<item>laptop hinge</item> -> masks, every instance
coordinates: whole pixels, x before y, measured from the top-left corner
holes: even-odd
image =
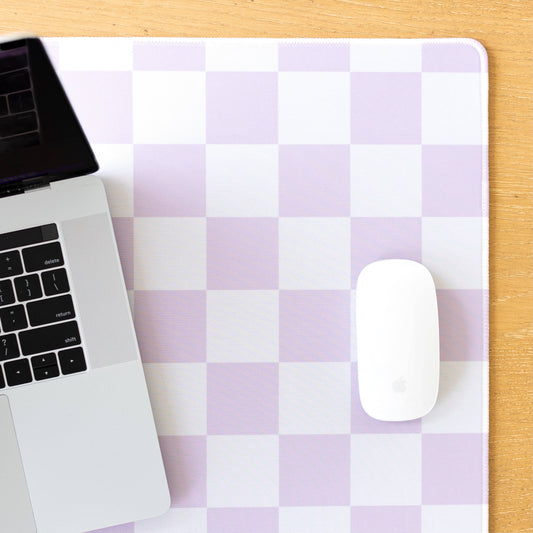
[[[0,198],[40,190],[50,188],[51,176],[41,177],[29,178],[22,181],[11,184],[8,184],[0,188]]]

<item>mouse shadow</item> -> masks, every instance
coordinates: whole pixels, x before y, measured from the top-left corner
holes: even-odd
[[[439,325],[440,366],[439,390],[436,403],[452,394],[463,376],[464,370],[463,365],[455,365],[448,367],[446,372],[442,373],[443,363],[454,362],[467,362],[472,360],[472,346],[475,332],[471,331],[469,316],[469,311],[460,296],[465,293],[452,290],[437,290],[437,297]],[[446,379],[441,379],[444,374]]]

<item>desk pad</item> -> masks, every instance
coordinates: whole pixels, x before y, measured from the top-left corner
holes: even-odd
[[[103,530],[109,533],[471,533],[488,531],[488,269],[487,62],[484,48],[472,40],[78,39],[46,39],[47,46],[98,158],[110,204],[172,497],[172,507],[165,516]],[[441,380],[437,405],[424,419],[403,423],[381,423],[366,416],[359,405],[354,327],[354,291],[358,274],[367,262],[385,258],[409,258],[423,262],[434,275],[438,295],[441,335]]]

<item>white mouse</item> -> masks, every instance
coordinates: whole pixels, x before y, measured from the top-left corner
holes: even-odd
[[[376,419],[386,421],[405,421],[422,417],[432,409],[437,399],[439,380],[439,334],[438,313],[435,286],[430,272],[421,264],[415,261],[399,259],[392,259],[373,262],[366,266],[359,275],[356,288],[356,326],[359,393],[362,406],[366,413]]]

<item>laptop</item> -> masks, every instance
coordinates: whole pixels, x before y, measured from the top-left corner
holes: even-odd
[[[170,504],[169,493],[104,188],[100,179],[89,175],[98,169],[97,162],[40,40],[32,36],[0,37],[0,435],[0,531],[11,533],[71,533],[84,532],[164,514]]]

